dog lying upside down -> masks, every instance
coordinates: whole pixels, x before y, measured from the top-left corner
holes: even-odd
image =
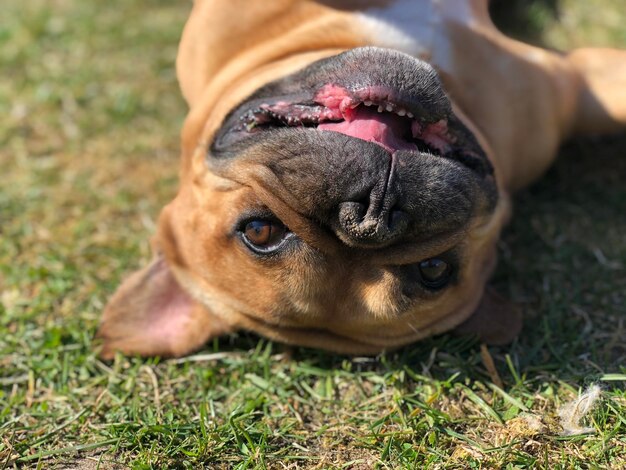
[[[196,0],[180,44],[177,67],[181,90],[191,109],[183,129],[179,194],[162,211],[153,244],[155,256],[150,265],[127,278],[106,307],[98,335],[104,344],[100,354],[107,359],[117,352],[146,355],[183,355],[201,346],[212,337],[240,329],[251,330],[277,341],[353,354],[373,354],[449,330],[476,335],[488,343],[501,344],[514,339],[521,327],[520,311],[485,286],[496,263],[496,243],[510,212],[510,194],[540,176],[553,160],[560,142],[574,134],[611,132],[626,128],[626,52],[607,49],[579,49],[565,56],[517,42],[501,34],[490,21],[487,0],[271,0]]]

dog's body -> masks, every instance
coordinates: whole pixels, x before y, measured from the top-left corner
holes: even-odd
[[[197,0],[182,39],[177,66],[180,84],[191,110],[184,126],[180,193],[163,211],[155,241],[156,261],[127,280],[108,305],[99,334],[104,340],[104,357],[118,350],[129,353],[183,355],[217,335],[243,327],[284,342],[350,353],[374,353],[457,327],[493,342],[507,342],[520,330],[519,314],[500,299],[482,292],[495,263],[495,244],[509,213],[509,194],[541,175],[553,160],[560,142],[574,133],[612,132],[626,127],[626,54],[620,51],[587,49],[563,56],[514,41],[497,32],[488,15],[487,0],[228,1]]]

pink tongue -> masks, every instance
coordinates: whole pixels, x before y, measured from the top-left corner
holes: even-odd
[[[351,116],[344,121],[338,122],[331,122],[321,123],[317,129],[336,132],[377,144],[392,153],[397,150],[413,150],[417,148],[415,144],[407,140],[404,136],[411,135],[410,120],[399,116],[393,113],[379,113],[374,109],[362,105],[352,111]]]

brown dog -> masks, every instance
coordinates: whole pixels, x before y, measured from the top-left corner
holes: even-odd
[[[270,0],[197,0],[181,41],[177,66],[180,85],[191,110],[182,131],[181,191],[162,212],[154,241],[155,259],[149,266],[128,278],[109,302],[98,334],[103,340],[102,356],[109,357],[117,350],[132,354],[182,355],[202,345],[211,337],[244,328],[278,341],[348,353],[375,353],[455,328],[493,343],[509,342],[521,327],[520,313],[485,288],[496,261],[496,243],[510,210],[509,194],[541,175],[551,163],[560,142],[574,133],[610,132],[626,126],[626,52],[586,49],[563,56],[511,40],[497,31],[488,17],[487,0]]]

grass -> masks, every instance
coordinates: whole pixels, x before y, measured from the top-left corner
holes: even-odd
[[[566,145],[556,166],[539,183],[516,197],[516,214],[500,246],[501,262],[494,283],[524,308],[526,322],[522,336],[511,347],[483,349],[473,341],[442,336],[375,358],[348,358],[305,349],[291,349],[245,334],[219,339],[194,356],[177,361],[118,357],[111,363],[101,363],[90,347],[102,307],[124,273],[150,259],[148,241],[159,209],[175,193],[178,134],[186,110],[178,92],[173,69],[177,42],[190,5],[157,0],[96,2],[31,0],[4,4],[0,29],[0,166],[3,178],[0,189],[0,468],[340,468],[626,468],[626,188],[626,137],[579,141]],[[623,25],[626,15],[613,1],[562,2],[560,12],[545,0],[518,11],[527,22],[512,33],[560,48],[589,42],[626,47]],[[556,410],[593,382],[602,385],[603,397],[586,421],[596,433],[562,438]]]

